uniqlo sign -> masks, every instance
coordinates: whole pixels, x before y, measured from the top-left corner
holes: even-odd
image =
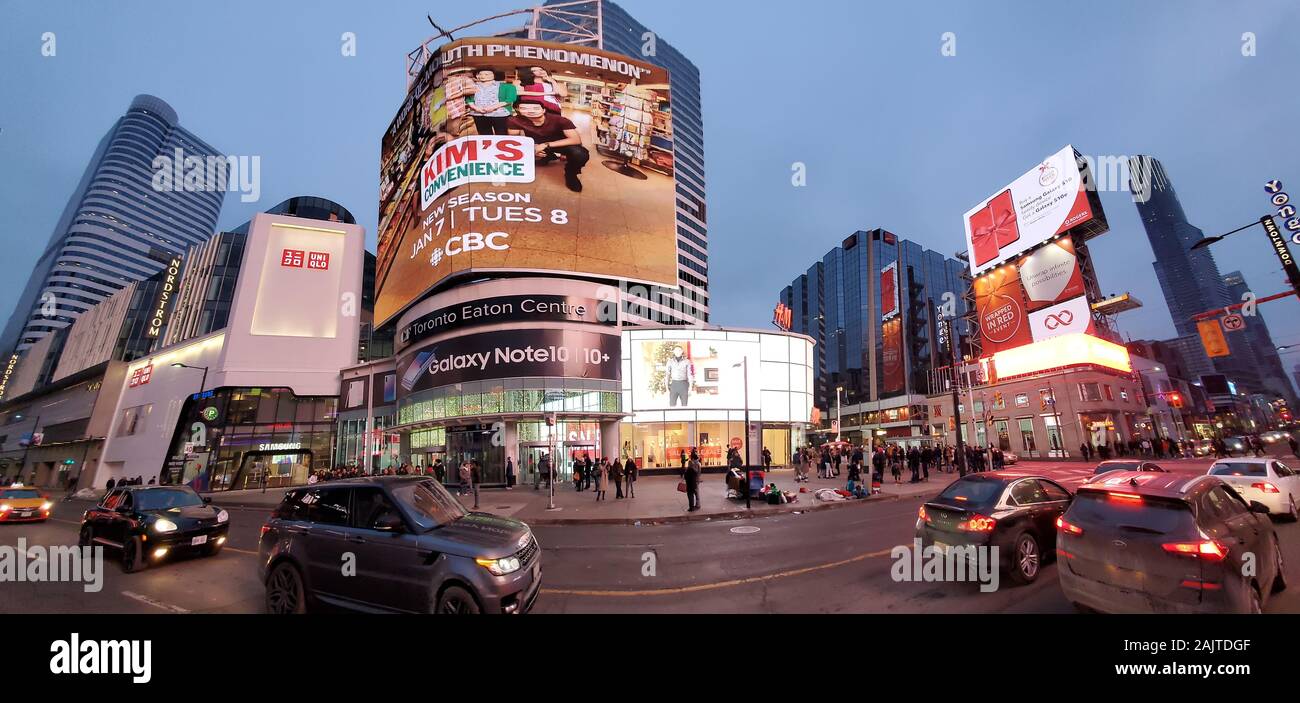
[[[329,252],[320,252],[291,249],[285,249],[282,254],[281,261],[281,267],[300,268],[305,268],[313,270],[328,270],[329,266],[330,256]]]
[[[151,363],[150,365],[136,369],[131,375],[129,381],[129,387],[134,388],[149,383],[151,378],[153,367]]]

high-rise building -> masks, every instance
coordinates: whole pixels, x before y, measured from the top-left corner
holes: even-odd
[[[1262,311],[1257,309],[1254,315],[1242,318],[1247,321],[1246,328],[1236,333],[1229,333],[1228,337],[1235,353],[1244,353],[1251,362],[1245,369],[1250,375],[1241,378],[1252,391],[1287,399],[1291,407],[1298,407],[1295,393],[1287,376],[1276,346],[1272,338]],[[1240,271],[1233,271],[1223,276],[1223,282],[1230,298],[1237,302],[1243,300],[1251,290]]]
[[[133,282],[147,279],[164,270],[175,255],[213,236],[225,193],[215,188],[187,190],[181,183],[167,189],[154,189],[157,157],[165,157],[169,165],[179,152],[184,158],[195,157],[214,163],[220,159],[217,150],[181,126],[175,111],[163,99],[140,94],[102,139],[43,251],[0,338],[0,348],[24,352],[47,336],[69,327],[79,316]]]
[[[1137,156],[1130,159],[1130,187],[1155,257],[1153,267],[1179,337],[1199,340],[1194,315],[1242,302],[1231,294],[1208,247],[1192,250],[1192,246],[1204,238],[1203,231],[1189,223],[1179,199],[1161,162],[1149,156]],[[1254,369],[1261,363],[1252,352],[1245,336],[1229,337],[1231,355],[1211,360],[1217,371],[1239,381],[1252,391],[1261,390],[1259,377]]]
[[[676,212],[678,245],[679,289],[661,296],[654,295],[648,300],[638,300],[628,307],[630,324],[647,321],[665,324],[705,323],[709,320],[708,271],[708,242],[701,82],[698,68],[683,54],[615,3],[608,0],[573,2],[569,0],[547,0],[544,8],[562,8],[562,13],[540,13],[534,38],[543,41],[583,43],[638,58],[668,70],[671,78],[672,135],[676,180]],[[638,320],[652,315],[654,320]]]
[[[814,402],[818,407],[829,410],[837,403],[837,388],[841,405],[855,405],[872,400],[869,346],[875,344],[877,400],[900,399],[930,393],[929,372],[948,363],[946,347],[940,348],[939,311],[948,303],[957,316],[967,312],[963,293],[969,286],[964,263],[880,229],[853,233],[780,293],[780,301],[792,310],[791,330],[812,337],[817,343]],[[897,371],[891,384],[890,326],[897,319]]]

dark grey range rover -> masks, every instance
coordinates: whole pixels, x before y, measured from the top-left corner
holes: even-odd
[[[469,511],[437,481],[420,477],[375,477],[313,485],[290,491],[261,530],[258,565],[266,591],[267,611],[274,613],[301,613],[318,603],[367,612],[441,613],[458,614],[489,613],[521,614],[531,610],[541,584],[541,549],[529,527],[520,521]]]

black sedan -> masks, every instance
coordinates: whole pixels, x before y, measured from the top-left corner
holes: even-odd
[[[229,526],[229,512],[210,504],[210,499],[202,498],[191,488],[184,486],[127,486],[109,491],[100,503],[84,513],[80,530],[79,544],[86,546],[98,544],[120,549],[123,570],[129,573],[161,560],[177,552],[197,552],[205,556],[214,556],[220,552],[225,542]]]
[[[1055,553],[1056,520],[1069,506],[1072,499],[1070,492],[1057,483],[1044,477],[1007,476],[998,472],[973,474],[957,480],[920,508],[915,531],[923,547],[933,547],[944,552],[953,547],[997,547],[1001,569],[1016,583],[1030,583],[1038,577],[1044,559]]]

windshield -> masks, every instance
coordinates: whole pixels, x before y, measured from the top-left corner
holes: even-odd
[[[160,488],[134,492],[133,496],[136,510],[143,511],[154,511],[202,505],[203,501],[195,491],[187,487],[178,487],[176,488]]]
[[[0,491],[0,498],[11,499],[36,499],[41,497],[37,491],[33,490],[6,490],[4,491]]]
[[[1221,476],[1242,476],[1263,477],[1267,475],[1266,466],[1261,463],[1233,462],[1224,462],[1215,464],[1211,469],[1210,475]]]
[[[392,488],[392,495],[404,506],[421,531],[426,531],[452,523],[466,515],[467,511],[457,499],[438,482],[431,480],[405,482]]]

